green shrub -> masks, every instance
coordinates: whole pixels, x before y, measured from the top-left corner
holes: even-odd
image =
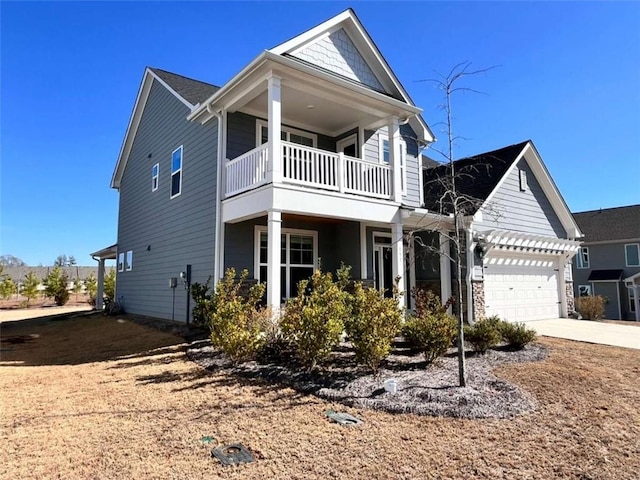
[[[91,274],[84,280],[85,291],[88,293],[89,297],[88,303],[94,307],[96,303],[97,287],[97,281],[93,273],[89,273]]]
[[[0,298],[6,300],[10,298],[13,294],[17,293],[17,286],[11,278],[7,276],[1,280],[0,285]]]
[[[33,272],[29,272],[26,276],[21,289],[19,293],[26,298],[26,302],[23,307],[28,307],[30,301],[38,296],[38,288],[40,281]],[[23,305],[21,302],[21,308]]]
[[[491,348],[497,345],[501,339],[501,334],[495,321],[482,319],[471,326],[465,326],[464,331],[464,339],[473,346],[474,351],[484,354]]]
[[[45,297],[53,298],[56,305],[61,306],[66,304],[70,298],[68,287],[69,279],[66,273],[63,272],[60,267],[54,267],[44,279],[45,289]]]
[[[393,341],[400,329],[402,318],[402,312],[399,307],[399,302],[401,295],[395,285],[393,289],[393,296],[385,299],[384,292],[371,288],[364,288],[361,282],[356,282],[348,299],[351,312],[345,323],[345,329],[354,348],[357,362],[367,365],[373,372],[377,372],[380,362],[389,355]]]
[[[103,289],[103,293],[105,297],[109,300],[114,301],[115,299],[116,277],[116,273],[115,269],[111,269],[104,277]]]
[[[457,320],[445,312],[433,313],[427,310],[423,310],[418,314],[409,317],[406,321],[402,329],[403,336],[410,344],[424,355],[427,363],[431,363],[445,353],[452,344],[457,335]]]
[[[217,285],[213,296],[208,300],[202,301],[202,312],[206,316],[210,331],[211,344],[221,349],[235,363],[251,359],[255,357],[266,341],[266,332],[271,322],[271,313],[269,309],[262,308],[257,305],[264,294],[265,284],[256,284],[250,288],[246,297],[241,296],[239,292],[242,284],[248,275],[248,271],[244,269],[237,281],[235,269],[230,268],[225,271],[224,277]]]
[[[417,288],[412,289],[411,294],[414,299],[416,316],[421,316],[426,314],[433,315],[445,315],[454,300],[451,296],[443,306],[439,297],[431,291],[415,287]]]
[[[503,340],[510,346],[519,350],[523,348],[528,344],[532,342],[536,339],[536,334],[535,330],[527,328],[523,323],[512,323],[501,321],[499,330]]]
[[[576,309],[581,316],[585,319],[596,320],[603,318],[605,311],[605,307],[606,299],[602,296],[585,296],[581,297],[577,297],[575,300]]]
[[[210,292],[211,284],[211,277],[210,275],[205,284],[202,284],[195,282],[190,286],[190,293],[194,301],[194,306],[192,310],[193,325],[198,326],[207,326],[207,310],[212,298],[212,293]]]
[[[344,267],[338,273],[338,281],[334,282],[331,273],[322,273],[318,268],[310,279],[299,282],[297,296],[289,299],[286,304],[280,325],[283,337],[292,347],[298,359],[309,369],[314,368],[318,362],[326,358],[338,343],[344,328],[344,323],[348,316],[347,294],[345,290],[348,280],[348,268]]]

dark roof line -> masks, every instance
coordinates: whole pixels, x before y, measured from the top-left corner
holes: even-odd
[[[183,98],[192,105],[196,105],[204,101],[220,89],[220,87],[198,80],[161,69],[152,67],[147,67],[166,83]]]

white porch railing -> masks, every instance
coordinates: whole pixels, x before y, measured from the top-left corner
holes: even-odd
[[[356,158],[288,142],[282,141],[281,153],[284,182],[317,188],[385,199],[391,198],[392,190],[391,166],[371,162]],[[231,161],[226,164],[226,196],[231,196],[267,183],[268,160],[267,155],[267,142],[259,147]]]
[[[234,195],[266,183],[266,177],[268,161],[267,143],[260,146],[226,163],[225,180],[226,187],[225,191],[227,196]]]

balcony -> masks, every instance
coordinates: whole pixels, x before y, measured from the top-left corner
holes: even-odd
[[[283,183],[297,185],[310,188],[357,195],[380,199],[393,199],[393,186],[392,170],[389,166],[319,149],[288,142],[281,141],[280,151]],[[269,144],[266,143],[226,163],[225,170],[225,197],[229,198],[271,182],[270,174]]]

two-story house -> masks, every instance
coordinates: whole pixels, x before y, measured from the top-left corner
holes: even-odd
[[[640,314],[638,293],[640,288],[640,205],[627,206],[574,213],[574,217],[585,236],[583,244],[574,261],[575,296],[602,295],[608,300],[605,306],[605,315],[607,319],[640,320]]]
[[[118,255],[117,296],[128,312],[186,321],[189,314],[189,283],[221,278],[226,268],[247,269],[251,278],[267,283],[267,304],[275,308],[296,292],[296,284],[319,267],[332,272],[344,262],[352,267],[352,277],[368,280],[379,288],[390,288],[396,276],[403,292],[418,284],[427,284],[447,298],[453,290],[448,234],[453,228],[451,216],[425,197],[425,167],[434,165],[421,153],[435,138],[416,106],[352,10],[348,10],[298,36],[260,54],[221,88],[155,68],[146,68],[110,186],[119,190],[118,246],[104,250],[105,257]],[[484,315],[483,298],[495,295],[492,312],[517,320],[567,315],[566,284],[560,273],[577,248],[578,229],[530,141],[509,148],[499,168],[482,175],[486,204],[496,203],[506,208],[502,223],[491,223],[481,210],[470,212],[465,221],[470,258],[480,239],[498,265],[509,264],[492,277],[482,276],[482,258],[465,270],[469,309],[476,317]],[[524,215],[509,211],[513,196],[529,212]],[[530,268],[520,272],[515,290],[508,290],[516,265]],[[512,309],[514,298],[527,301],[526,309]],[[444,255],[421,255],[429,244]],[[523,189],[517,182],[526,170],[530,183]],[[545,295],[536,295],[540,283],[545,283]],[[538,227],[517,226],[532,219]]]

